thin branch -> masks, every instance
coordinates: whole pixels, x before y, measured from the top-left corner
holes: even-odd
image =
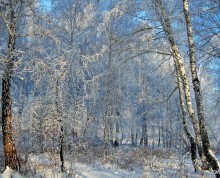
[[[176,87],[171,93],[168,97],[168,98],[163,101],[162,104],[163,104],[171,98],[171,97],[177,89],[179,87]]]

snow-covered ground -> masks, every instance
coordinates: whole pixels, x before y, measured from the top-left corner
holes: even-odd
[[[99,178],[103,177],[108,178],[138,178],[142,176],[142,171],[138,170],[139,169],[131,171],[114,168],[113,169],[112,165],[104,165],[99,167],[95,167],[91,165],[87,165],[79,163],[76,163],[75,166],[76,169],[75,170],[76,175],[74,176],[81,178]]]
[[[11,170],[8,166],[2,174],[0,174],[0,178],[22,178],[24,177],[20,175],[12,170]]]
[[[33,177],[38,178],[43,178],[41,177],[48,178],[62,178],[66,177],[87,178],[138,178],[142,177],[142,173],[140,170],[134,171],[130,171],[119,169],[115,169],[111,168],[106,165],[105,166],[101,166],[98,168],[91,165],[88,165],[80,163],[75,163],[75,165],[74,172],[69,173],[71,172],[67,171],[66,173],[63,173],[57,170],[55,170],[51,168],[43,168],[36,171],[36,175]],[[10,177],[17,178],[23,178],[26,176],[22,176],[7,168],[4,172],[3,174],[0,174],[0,178],[12,178]]]
[[[143,178],[141,177],[150,178],[175,178],[179,177],[200,178],[200,177],[209,178],[215,177],[215,175],[209,171],[205,171],[202,177],[201,173],[195,174],[193,168],[190,158],[186,155],[180,158],[174,157],[163,159],[157,156],[152,156],[152,159],[146,159],[146,164],[143,168],[139,166],[127,169],[121,169],[115,164],[103,164],[96,161],[88,164],[84,163],[76,162],[66,162],[65,166],[66,170],[64,174],[59,170],[59,165],[54,164],[54,158],[51,159],[48,154],[40,154],[36,155],[30,154],[28,158],[27,166],[32,169],[32,175],[27,173],[22,176],[8,168],[1,174],[0,173],[0,178],[22,178],[26,177],[45,178],[68,178],[72,177],[79,178]]]

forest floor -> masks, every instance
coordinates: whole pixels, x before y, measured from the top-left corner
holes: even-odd
[[[114,150],[110,152],[112,157],[108,163],[103,163],[101,160],[93,150],[89,152],[85,153],[81,152],[76,156],[68,155],[66,156],[65,169],[66,169],[64,173],[60,172],[59,161],[59,155],[50,153],[36,154],[27,154],[20,156],[24,158],[21,160],[22,167],[21,174],[14,172],[7,168],[1,175],[0,173],[0,178],[23,178],[27,177],[44,178],[66,178],[70,177],[81,178],[143,178],[141,177],[150,178],[199,178],[203,177],[206,178],[210,178],[215,177],[213,173],[205,171],[202,176],[200,172],[196,174],[194,172],[192,163],[190,159],[189,153],[179,156],[173,153],[166,153],[159,151],[149,151],[145,152],[142,148],[137,148],[135,149],[120,149]]]

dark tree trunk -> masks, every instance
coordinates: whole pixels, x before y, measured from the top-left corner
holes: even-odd
[[[161,128],[159,124],[159,129],[158,142],[158,147],[160,147],[161,137]]]
[[[20,167],[17,166],[19,165],[17,155],[15,146],[13,142],[12,133],[13,135],[12,122],[12,113],[11,98],[10,87],[11,89],[10,82],[10,78],[9,76],[5,79],[3,79],[2,84],[2,125],[3,139],[3,143],[5,159],[5,169],[7,166],[14,170],[16,170]]]
[[[61,111],[59,105],[59,84],[58,79],[57,77],[56,86],[56,99],[55,104],[56,110],[60,129],[59,134],[59,139],[60,137],[59,144],[59,151],[61,166],[61,171],[63,172],[65,171],[64,162],[63,150],[63,146],[64,132],[63,125],[61,117],[62,117]]]
[[[11,76],[13,68],[14,61],[15,55],[15,50],[16,30],[16,18],[12,3],[11,0],[9,5],[10,11],[9,36],[8,47],[8,56],[6,60],[5,61],[5,65],[4,76],[2,80],[2,126],[3,138],[3,142],[5,161],[5,167],[9,167],[14,170],[18,170],[19,166],[19,161],[18,161],[16,149],[14,144],[12,134],[13,134],[12,123],[12,111],[11,90]]]
[[[116,132],[115,143],[117,143],[118,147],[120,142],[119,137],[120,130],[119,126],[120,128],[119,119],[119,114],[117,114],[116,119],[115,128],[116,126]],[[118,113],[119,113],[119,112],[118,111]],[[114,143],[114,145],[115,145],[115,144]]]
[[[148,128],[147,124],[148,120],[147,122],[147,117],[145,113],[143,116],[142,134],[143,142],[144,146],[146,146],[147,148],[148,144]]]
[[[59,152],[60,156],[61,166],[61,171],[64,172],[65,170],[64,163],[63,148],[63,144],[64,132],[62,124],[60,127],[60,133],[61,131],[60,136],[60,154]],[[61,120],[60,122],[62,122]]]

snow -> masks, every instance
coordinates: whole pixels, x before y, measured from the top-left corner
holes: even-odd
[[[76,173],[77,177],[82,178],[97,178],[101,177],[110,178],[137,178],[141,177],[142,173],[143,172],[139,170],[135,171],[122,170],[122,169],[111,168],[107,165],[104,165],[99,168],[95,168],[91,165],[86,165],[79,163],[77,163],[75,164],[76,168]]]
[[[90,165],[86,165],[81,163],[76,163],[75,166],[74,174],[68,174],[68,170],[67,173],[63,173],[58,171],[54,171],[51,167],[51,169],[48,168],[37,170],[37,175],[36,173],[35,178],[39,178],[43,177],[48,178],[52,177],[61,178],[68,177],[87,178],[104,178],[102,177],[109,178],[137,178],[141,177],[142,174],[134,171],[131,171],[110,169],[103,166],[102,168],[98,169],[95,168]],[[0,173],[0,178],[12,178],[10,177],[17,178],[26,178],[21,176],[17,173],[13,173],[15,172],[9,168],[7,168],[2,175]]]
[[[35,175],[31,176],[37,178],[49,178],[53,177],[60,178],[68,178],[72,177],[83,178],[136,178],[144,177],[151,178],[159,177],[163,178],[178,177],[201,178],[201,173],[194,174],[193,166],[189,157],[185,156],[180,159],[178,157],[164,158],[160,158],[156,156],[152,156],[151,160],[146,159],[146,166],[143,168],[137,166],[132,169],[134,170],[124,169],[120,169],[117,165],[111,164],[103,164],[97,161],[95,161],[89,164],[79,162],[75,161],[73,163],[67,162],[65,164],[66,171],[64,173],[60,171],[59,165],[54,166],[50,163],[55,160],[51,159],[49,154],[30,154],[28,157],[28,163],[32,168],[36,170]],[[0,178],[25,178],[25,176],[22,176],[7,167],[4,172],[0,174]],[[209,178],[216,177],[213,175],[215,174],[205,170],[203,177],[205,178]],[[31,177],[27,175],[26,177]]]
[[[43,154],[36,155],[32,154],[29,155],[29,160],[28,161],[32,163],[36,163],[44,165],[49,165],[50,164],[50,160],[49,160],[48,156],[47,156]]]
[[[50,154],[30,154],[28,157],[28,165],[31,166],[31,169],[36,171],[36,175],[33,177],[38,178],[42,178],[40,177],[49,178],[53,177],[60,178],[68,177],[87,178],[104,178],[102,177],[109,178],[137,178],[141,177],[142,173],[142,171],[137,169],[132,171],[126,170],[118,169],[116,165],[107,164],[103,164],[103,165],[97,162],[92,164],[88,164],[77,162],[75,162],[73,166],[70,162],[66,162],[65,166],[66,168],[66,172],[62,173],[59,168],[59,165],[55,166],[50,165],[53,160],[50,159]],[[25,176],[22,176],[7,167],[5,171],[1,174],[0,173],[0,178],[25,178]],[[29,177],[31,176],[26,176]]]
[[[23,177],[19,175],[19,174],[15,172],[11,169],[8,167],[7,166],[5,170],[1,175],[0,173],[0,178],[23,178]]]

